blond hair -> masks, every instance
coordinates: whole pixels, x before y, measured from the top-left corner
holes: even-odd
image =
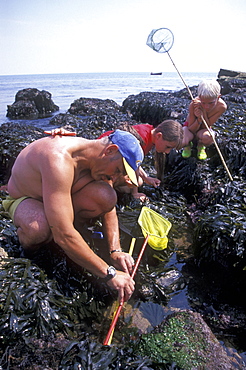
[[[217,80],[213,79],[209,80],[204,80],[199,83],[198,88],[198,95],[199,97],[210,98],[216,98],[220,95],[221,87]]]

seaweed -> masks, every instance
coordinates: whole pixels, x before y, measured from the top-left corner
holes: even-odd
[[[90,341],[88,337],[79,341],[71,342],[65,350],[61,359],[59,366],[59,370],[70,370],[75,369],[87,370],[100,369],[104,370],[117,369],[131,370],[138,369],[149,370],[153,369],[151,360],[145,357],[140,356],[133,353],[132,349],[112,346],[104,346],[96,342]]]
[[[207,209],[203,209],[202,215],[197,222],[194,228],[194,248],[195,256],[198,262],[208,263],[212,261],[220,264],[225,267],[243,269],[246,264],[246,220],[245,216],[246,212],[246,208],[245,204],[246,194],[244,183],[235,181],[224,186],[218,187],[212,196],[211,204]]]
[[[89,300],[85,285],[84,292],[75,291],[72,297],[67,297],[63,295],[59,289],[55,280],[48,279],[46,274],[29,260],[20,258],[10,259],[12,258],[3,259],[4,263],[0,271],[0,284],[1,288],[0,303],[0,324],[1,340],[5,346],[9,343],[17,340],[21,336],[29,337],[34,336],[38,338],[51,333],[55,333],[59,332],[72,336],[76,336],[81,326],[81,320],[90,317],[97,317],[101,314],[95,300]]]

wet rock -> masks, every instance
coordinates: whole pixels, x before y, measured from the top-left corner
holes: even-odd
[[[48,117],[54,112],[59,110],[59,107],[56,105],[54,103],[49,92],[44,90],[40,91],[35,88],[29,88],[18,91],[15,97],[15,102],[11,105],[7,105],[7,114],[6,116],[12,119],[34,119]]]
[[[228,370],[239,369],[246,369],[245,361],[236,353],[230,356],[225,349],[216,338],[208,326],[202,318],[200,314],[190,311],[180,311],[167,316],[161,325],[149,334],[143,334],[140,339],[139,343],[136,347],[140,354],[150,357],[155,363],[162,364],[174,362],[179,368],[186,369]]]
[[[9,349],[8,363],[3,361],[1,365],[7,365],[6,368],[12,367],[12,369],[16,368],[21,367],[26,370],[47,370],[58,369],[59,365],[60,359],[66,347],[68,346],[69,342],[64,336],[59,334],[55,336],[46,336],[45,338],[39,339],[30,338],[20,339],[20,341],[16,343],[14,347]]]
[[[162,287],[167,288],[177,283],[179,279],[182,275],[178,270],[171,270],[167,272],[164,275],[157,279],[157,283],[161,285]]]
[[[70,126],[70,125],[74,127],[78,126],[82,123],[82,119],[74,115],[67,113],[60,113],[51,118],[49,123],[51,124],[49,125],[54,125],[60,127]]]
[[[122,111],[126,113],[131,114],[133,119],[156,126],[164,120],[167,119],[173,119],[177,120],[181,123],[185,122],[188,112],[188,108],[191,98],[186,88],[179,91],[166,93],[146,92],[142,92],[136,95],[131,95],[124,100],[122,106]],[[240,109],[246,109],[246,79],[238,79],[233,78],[229,79],[217,79],[221,86],[221,93],[224,99],[230,108],[234,110],[238,109],[238,104],[240,104]],[[193,97],[197,97],[197,86],[189,87],[191,93]],[[223,122],[228,111],[218,120]]]

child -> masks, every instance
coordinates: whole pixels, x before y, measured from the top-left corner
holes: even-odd
[[[202,80],[198,86],[198,96],[190,104],[187,119],[183,126],[184,135],[182,157],[188,159],[191,155],[192,140],[197,138],[197,158],[204,161],[207,157],[205,148],[213,143],[213,139],[202,120],[202,116],[210,128],[226,110],[228,105],[221,99],[219,83],[215,80]]]
[[[173,149],[178,149],[182,148],[183,134],[182,126],[178,121],[170,120],[165,120],[156,127],[149,124],[143,124],[129,125],[128,123],[119,125],[119,129],[128,131],[137,137],[139,140],[145,155],[149,153],[151,149],[155,149],[155,165],[159,178],[149,177],[140,165],[139,169],[139,186],[144,182],[155,187],[159,186],[161,182],[160,178],[161,178],[163,170],[162,166],[164,161],[163,156],[169,153]],[[129,181],[127,186],[118,186],[114,183],[114,187],[122,192],[131,193],[134,198],[138,198],[142,201],[145,201],[146,195],[142,193],[138,193],[138,187],[129,187]],[[109,135],[112,131],[109,131],[102,134],[99,138]]]

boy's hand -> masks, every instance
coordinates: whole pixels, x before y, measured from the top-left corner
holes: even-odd
[[[201,119],[202,114],[202,110],[199,108],[195,108],[194,111],[195,116],[199,119]]]
[[[200,99],[196,98],[193,100],[194,110],[194,114],[197,118],[201,118],[201,117],[203,113],[203,112]]]
[[[146,183],[149,185],[150,185],[156,188],[157,187],[161,184],[161,182],[158,178],[148,177],[150,176],[146,177],[145,182]]]

